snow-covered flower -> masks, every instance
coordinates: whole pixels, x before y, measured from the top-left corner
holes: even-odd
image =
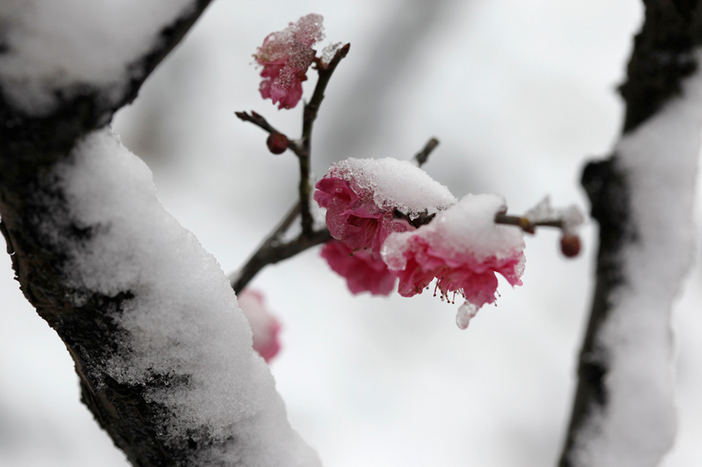
[[[321,207],[326,208],[326,223],[332,237],[343,242],[352,250],[368,249],[379,255],[384,240],[391,232],[401,232],[414,229],[406,220],[394,218],[392,209],[384,208],[375,204],[372,191],[361,187],[354,182],[345,180],[332,172],[317,183],[314,198]]]
[[[268,310],[265,305],[263,294],[257,290],[251,289],[245,289],[238,294],[238,302],[251,327],[253,336],[253,349],[267,362],[277,355],[281,347],[278,336],[281,327],[280,323]]]
[[[396,278],[394,274],[390,272],[380,256],[380,250],[386,238],[393,232],[402,232],[414,229],[406,220],[394,218],[392,210],[382,208],[375,204],[370,190],[364,190],[356,184],[338,177],[332,173],[317,182],[314,198],[320,206],[326,208],[326,223],[331,235],[335,240],[330,241],[323,247],[321,254],[333,270],[346,279],[349,290],[354,294],[368,291],[374,295],[387,295],[393,290]]]
[[[358,159],[350,158],[333,165],[325,176],[317,183],[314,198],[321,207],[326,208],[326,222],[332,237],[345,243],[353,249],[367,248],[378,254],[387,235],[396,232],[402,232],[415,229],[404,219],[395,214],[400,213],[407,218],[414,219],[421,215],[433,214],[457,201],[446,187],[433,180],[427,173],[412,163],[391,158],[377,159]]]
[[[523,252],[524,244],[521,231],[510,226],[498,225],[494,222],[495,213],[504,209],[503,199],[495,195],[468,195],[451,207],[438,214],[431,223],[411,232],[390,234],[383,246],[382,256],[391,271],[395,271],[399,278],[398,293],[408,297],[420,293],[436,278],[436,286],[444,297],[452,299],[449,294],[454,292],[464,296],[467,301],[478,307],[494,301],[498,283],[496,273],[501,274],[512,285],[520,285],[525,261]]]
[[[396,280],[396,275],[390,271],[380,257],[367,250],[358,250],[354,251],[344,243],[336,240],[331,240],[325,244],[321,251],[321,255],[335,272],[345,278],[350,291],[355,294],[367,291],[374,295],[387,295],[393,290]]]
[[[324,248],[322,253],[332,269],[346,278],[350,290],[354,293],[369,291],[374,294],[389,294],[394,284],[394,273],[388,270],[380,255],[382,246],[388,236],[394,233],[410,231],[416,229],[407,221],[422,215],[433,214],[453,204],[456,200],[446,187],[433,180],[428,174],[410,162],[390,158],[380,159],[358,159],[350,158],[333,165],[327,174],[317,183],[314,198],[321,207],[326,208],[326,223],[332,237],[342,244],[337,244],[333,242]]]
[[[323,38],[323,16],[316,14],[309,14],[302,17],[295,23],[290,23],[286,29],[269,34],[254,55],[256,62],[263,67],[261,74],[263,78],[259,90],[263,98],[270,98],[274,104],[278,103],[279,109],[295,107],[302,96],[302,81],[307,79],[306,72],[314,60],[316,52],[313,48],[314,44]]]

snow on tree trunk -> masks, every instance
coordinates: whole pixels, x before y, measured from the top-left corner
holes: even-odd
[[[621,267],[624,281],[616,292],[610,296],[610,309],[596,340],[597,351],[607,361],[608,372],[604,382],[607,403],[590,416],[576,441],[576,465],[619,466],[655,466],[673,445],[676,428],[673,398],[672,343],[670,316],[672,306],[691,261],[694,247],[693,236],[692,212],[702,129],[702,75],[697,74],[685,84],[682,96],[671,101],[656,115],[623,137],[616,147],[617,165],[626,178],[630,197],[631,239],[621,250]]]
[[[692,257],[693,243],[692,211],[702,128],[702,75],[696,72],[701,55],[696,49],[702,42],[702,6],[696,2],[675,2],[647,1],[644,27],[636,37],[626,83],[620,88],[626,104],[624,133],[609,159],[588,164],[581,180],[592,202],[592,215],[600,223],[600,243],[597,268],[597,280],[590,319],[579,361],[579,380],[561,466],[656,466],[674,443],[676,425],[673,399],[671,309]]]
[[[96,379],[108,378],[124,386],[145,388],[143,396],[147,404],[159,407],[158,435],[166,446],[198,445],[194,462],[199,465],[288,466],[317,466],[315,456],[289,427],[282,401],[276,392],[268,366],[253,349],[251,330],[237,303],[229,281],[214,258],[204,251],[196,239],[165,211],[157,199],[150,172],[144,163],[126,150],[109,130],[97,130],[80,142],[65,163],[60,163],[48,178],[56,180],[58,192],[63,193],[69,212],[47,220],[42,227],[48,238],[67,229],[67,218],[77,228],[90,232],[89,237],[78,241],[55,238],[56,247],[67,255],[64,267],[67,286],[73,290],[72,302],[78,306],[88,301],[95,292],[109,297],[122,296],[119,306],[110,313],[120,335],[113,343],[112,354],[95,363]]]
[[[134,465],[175,465],[318,466],[317,456],[292,430],[266,364],[252,349],[251,332],[228,282],[215,260],[159,205],[148,168],[124,148],[106,126],[117,109],[134,98],[142,82],[175,45],[207,6],[208,0],[90,2],[10,1],[0,5],[0,120],[0,223],[21,289],[40,315],[55,329],[75,361],[83,399],[98,421]]]

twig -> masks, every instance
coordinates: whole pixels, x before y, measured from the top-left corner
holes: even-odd
[[[318,75],[318,79],[310,101],[304,105],[303,114],[303,125],[300,140],[296,141],[286,136],[288,142],[287,147],[298,157],[300,176],[298,191],[299,203],[301,218],[301,226],[303,235],[311,235],[313,231],[313,221],[310,208],[310,195],[311,191],[310,174],[311,139],[313,127],[322,101],[324,97],[324,92],[333,73],[340,62],[348,53],[351,45],[348,43],[338,49],[329,63],[325,63],[319,58],[315,59]],[[235,112],[236,116],[240,119],[254,124],[270,134],[277,133],[284,134],[271,125],[264,117],[252,110],[251,112]]]
[[[317,59],[318,80],[311,99],[304,107],[303,118],[303,126],[301,138],[303,149],[310,151],[310,143],[313,126],[317,116],[319,108],[324,97],[324,92],[333,73],[342,59],[346,57],[350,49],[350,44],[348,43],[337,50],[331,61],[327,64]]]
[[[280,241],[281,236],[284,235],[300,213],[300,205],[298,201],[294,206],[291,207],[286,215],[274,231],[271,237],[273,241]]]
[[[420,167],[425,164],[429,156],[433,150],[439,145],[439,141],[436,137],[431,137],[422,149],[415,155],[413,159],[417,164]]]
[[[329,81],[338,64],[348,53],[351,45],[348,43],[338,49],[329,64],[324,64],[321,60],[317,60],[318,79],[311,100],[304,105],[302,134],[300,140],[301,150],[298,154],[300,172],[299,191],[299,196],[301,208],[301,225],[303,234],[308,234],[312,232],[313,221],[309,205],[311,188],[310,181],[310,168],[311,138],[313,127],[319,108],[324,97],[324,92]]]
[[[252,123],[270,134],[278,133],[284,135],[284,134],[271,125],[263,116],[254,111],[247,112],[243,111],[236,111],[235,114],[240,120]],[[288,148],[300,157],[302,150],[299,144],[286,136],[288,143]]]
[[[326,242],[331,238],[327,229],[313,231],[313,221],[310,208],[310,195],[311,191],[310,174],[311,138],[314,124],[329,81],[338,64],[349,53],[350,45],[347,43],[338,50],[328,64],[316,58],[318,79],[310,102],[305,104],[303,112],[303,124],[301,138],[297,142],[287,137],[289,149],[298,157],[300,172],[300,180],[298,190],[299,199],[279,224],[261,244],[240,270],[232,279],[232,286],[236,293],[240,292],[263,267],[291,257],[313,246]],[[239,119],[252,123],[270,134],[281,133],[257,112],[234,112]],[[301,233],[291,242],[282,242],[281,238],[290,227],[299,214],[301,218]]]
[[[496,224],[509,225],[520,227],[523,231],[532,234],[534,233],[537,227],[553,227],[563,230],[565,225],[562,219],[553,219],[533,221],[524,216],[507,215],[503,211],[495,215],[494,221]],[[429,214],[427,213],[412,217],[396,209],[392,214],[396,218],[405,220],[414,227],[417,228],[430,223],[436,215],[436,213]]]
[[[267,120],[261,115],[254,111],[250,111],[249,113],[240,111],[235,111],[236,116],[243,121],[247,121],[252,123],[261,128],[265,131],[269,133],[281,133],[266,121]]]
[[[553,219],[534,221],[531,220],[527,217],[523,216],[507,215],[506,213],[500,212],[495,215],[495,223],[498,224],[518,226],[525,232],[533,234],[537,227],[552,227],[562,229],[564,228],[564,222],[560,219]]]
[[[250,258],[232,281],[232,287],[237,294],[244,289],[253,277],[262,269],[269,264],[273,264],[296,255],[309,248],[329,241],[331,237],[327,229],[321,229],[308,234],[300,233],[295,239],[289,242],[277,244],[273,242],[264,243]]]

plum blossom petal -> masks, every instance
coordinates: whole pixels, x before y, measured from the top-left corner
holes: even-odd
[[[383,244],[390,234],[412,231],[416,228],[406,220],[415,218],[421,214],[434,213],[449,206],[456,201],[447,188],[435,181],[414,164],[389,158],[381,159],[355,159],[351,158],[333,165],[327,175],[317,183],[314,198],[321,207],[326,208],[326,223],[331,235],[336,241],[329,242],[322,250],[322,254],[332,269],[347,279],[348,288],[354,293],[369,291],[373,294],[388,294],[394,286],[395,273],[388,270],[380,255]]]
[[[326,243],[322,249],[321,255],[333,270],[346,279],[347,285],[352,294],[356,294],[368,291],[373,295],[387,295],[393,290],[396,280],[395,274],[389,270],[379,256],[373,254],[367,250],[360,250],[354,251],[344,243],[336,240],[332,240]]]
[[[269,34],[254,55],[256,62],[263,67],[261,74],[263,79],[259,87],[259,91],[264,99],[270,98],[274,104],[278,104],[279,109],[295,107],[302,96],[302,82],[307,79],[306,72],[314,60],[316,53],[313,45],[323,38],[323,16],[316,14],[309,14],[302,17],[295,23],[290,23],[286,29]]]
[[[404,161],[392,158],[372,159],[363,159],[349,158],[333,164],[325,178],[334,178],[348,182],[348,187],[353,193],[367,201],[378,209],[384,211],[398,210],[413,219],[420,215],[432,214],[448,207],[457,201],[447,188],[430,177],[426,172],[410,161]],[[340,193],[323,189],[336,197],[343,193],[349,193],[341,187]]]
[[[412,219],[421,214],[434,213],[453,204],[456,200],[446,187],[433,180],[426,172],[409,162],[389,158],[381,159],[356,159],[350,158],[333,165],[327,175],[317,183],[314,198],[321,207],[326,208],[326,222],[332,237],[345,243],[354,250],[366,248],[378,255],[387,236],[394,232],[402,232],[415,229],[404,219],[396,216],[397,211]]]
[[[502,199],[495,195],[468,195],[452,207],[438,214],[432,222],[412,232],[397,233],[389,235],[382,249],[382,257],[390,269],[398,274],[399,280],[398,293],[408,297],[420,293],[436,278],[438,288],[445,297],[450,298],[449,293],[456,292],[477,307],[494,302],[498,282],[495,274],[499,273],[512,285],[520,285],[525,262],[523,237],[520,229],[494,224],[494,215],[504,207]]]
[[[253,335],[253,348],[266,362],[270,362],[272,358],[277,355],[281,347],[278,335],[281,328],[280,322],[270,313],[265,305],[263,294],[260,291],[252,289],[245,289],[237,296],[239,304],[251,327]]]
[[[382,209],[374,203],[371,192],[357,187],[352,187],[352,183],[332,175],[319,180],[314,197],[320,206],[326,208],[326,223],[332,237],[343,242],[353,250],[368,249],[378,256],[385,238],[393,232],[401,232],[414,229],[406,220],[394,217],[393,209]]]

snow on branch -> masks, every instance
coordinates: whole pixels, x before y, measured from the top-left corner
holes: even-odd
[[[702,39],[702,24],[697,23],[702,7],[683,7],[672,2],[646,2],[646,22],[636,40],[628,71],[628,82],[621,88],[627,107],[623,136],[614,148],[614,155],[607,160],[590,163],[583,174],[583,184],[591,199],[593,216],[600,223],[600,247],[598,255],[597,281],[590,319],[579,361],[579,381],[561,466],[656,466],[672,445],[676,429],[672,382],[670,312],[689,266],[693,244],[692,211],[702,128],[702,75],[696,71],[701,57],[698,47]]]
[[[176,450],[189,445],[197,465],[254,465],[279,466],[316,465],[315,455],[300,441],[288,425],[283,404],[275,390],[273,381],[265,362],[252,351],[251,331],[226,277],[214,258],[203,250],[195,238],[164,211],[157,199],[150,172],[143,162],[128,152],[109,130],[101,130],[86,137],[53,174],[69,208],[68,218],[80,229],[92,231],[88,239],[55,239],[56,244],[67,256],[65,266],[67,286],[73,291],[72,303],[87,303],[95,293],[108,297],[124,297],[109,317],[120,337],[110,337],[112,352],[93,364],[88,377],[99,381],[106,379],[141,393],[143,400],[158,416],[154,424],[158,441]],[[48,235],[65,229],[66,217],[48,218],[42,227]]]
[[[99,105],[117,108],[124,104],[125,97],[133,99],[138,85],[179,40],[210,1],[179,0],[142,2],[137,0],[88,2],[72,0],[58,2],[51,0],[10,0],[0,5],[0,26],[2,30],[3,51],[0,55],[0,77],[4,98],[14,107],[29,115],[46,115],[57,110],[62,101],[98,91]]]
[[[622,138],[616,147],[618,166],[627,179],[631,203],[631,240],[623,245],[620,252],[622,282],[610,296],[608,315],[600,325],[591,355],[596,360],[602,359],[607,369],[603,387],[605,395],[603,406],[591,413],[575,442],[576,465],[612,465],[655,466],[673,444],[676,428],[673,394],[672,356],[672,339],[670,325],[671,308],[690,265],[693,240],[692,209],[702,127],[702,76],[696,75],[684,85],[684,97],[675,98],[656,115]]]
[[[25,295],[62,339],[75,362],[84,403],[134,465],[180,465],[315,466],[320,461],[290,427],[267,366],[252,349],[251,332],[227,280],[216,261],[159,205],[149,170],[105,127],[115,110],[135,97],[141,84],[158,63],[177,44],[206,7],[209,0],[80,2],[76,1],[11,0],[0,5],[0,203],[1,227],[18,281]]]

